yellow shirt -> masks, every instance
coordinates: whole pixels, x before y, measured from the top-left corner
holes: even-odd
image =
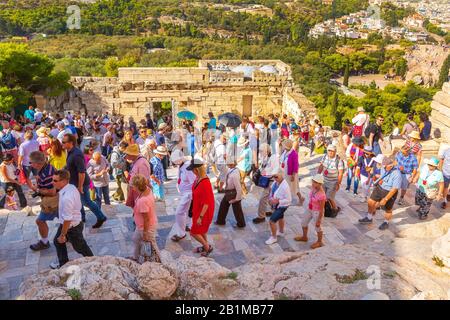
[[[51,154],[49,162],[56,170],[60,170],[64,168],[66,166],[66,162],[67,156],[66,152],[64,151],[61,156],[58,157]]]

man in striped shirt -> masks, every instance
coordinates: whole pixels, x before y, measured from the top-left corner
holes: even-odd
[[[57,193],[53,183],[53,176],[56,172],[55,168],[48,163],[45,154],[39,151],[35,151],[30,154],[30,166],[39,173],[36,176],[37,185],[32,184],[29,178],[27,179],[28,186],[40,196],[43,197],[54,197]],[[48,240],[48,235],[49,229],[47,225],[47,221],[51,221],[58,217],[57,207],[53,212],[44,212],[42,209],[36,221],[41,238],[37,243],[30,245],[31,250],[38,251],[47,249],[51,246]]]

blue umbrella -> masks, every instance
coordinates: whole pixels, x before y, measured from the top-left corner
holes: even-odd
[[[242,123],[242,119],[236,114],[228,112],[223,114],[218,117],[219,122],[225,126],[225,127],[236,128]]]
[[[185,110],[177,113],[177,117],[181,119],[188,120],[194,120],[198,117],[192,112],[187,110]]]

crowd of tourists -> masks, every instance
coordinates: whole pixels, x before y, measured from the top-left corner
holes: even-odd
[[[326,129],[315,116],[304,114],[296,120],[285,114],[273,114],[251,118],[245,116],[236,124],[230,125],[210,112],[207,119],[189,120],[168,116],[153,120],[150,114],[136,122],[133,118],[107,114],[93,115],[50,113],[29,107],[22,116],[13,118],[7,114],[1,114],[0,143],[2,155],[0,178],[4,193],[0,202],[0,207],[12,210],[28,209],[29,197],[39,197],[41,209],[35,220],[40,237],[30,248],[36,251],[50,249],[48,221],[57,219],[59,226],[53,241],[59,260],[50,266],[57,269],[68,261],[66,243],[70,242],[75,250],[84,256],[93,256],[92,251],[82,235],[86,219],[85,206],[97,217],[93,228],[100,228],[108,220],[102,209],[113,201],[122,202],[132,209],[135,227],[133,260],[140,261],[143,251],[149,251],[148,259],[160,261],[156,240],[158,217],[156,202],[165,200],[165,182],[169,181],[167,171],[170,166],[177,169],[177,186],[180,196],[170,240],[177,242],[186,238],[187,233],[201,245],[194,250],[201,256],[209,256],[214,248],[207,239],[210,224],[225,225],[231,205],[236,228],[246,228],[246,223],[242,203],[250,192],[258,189],[259,204],[251,223],[258,224],[268,222],[269,237],[265,244],[272,245],[285,235],[285,215],[288,208],[293,207],[292,213],[302,216],[302,233],[293,239],[308,242],[308,228],[312,222],[318,239],[310,246],[314,249],[324,245],[322,224],[325,218],[346,213],[336,202],[336,193],[343,187],[367,204],[367,211],[358,222],[371,225],[378,209],[384,210],[384,220],[378,229],[388,229],[395,205],[404,206],[406,193],[415,184],[415,200],[419,219],[427,220],[433,201],[443,201],[440,208],[445,209],[450,181],[450,148],[435,157],[423,157],[421,141],[430,139],[431,125],[425,115],[418,126],[411,115],[405,126],[388,135],[383,132],[384,117],[378,115],[373,121],[361,107],[354,118],[345,121],[341,132]],[[320,163],[305,194],[301,193],[299,171],[301,147],[304,153],[320,157]],[[387,145],[393,139],[403,139],[401,148],[387,154]],[[110,184],[115,182],[115,192],[110,195]],[[220,206],[215,211],[215,199],[220,197]]]

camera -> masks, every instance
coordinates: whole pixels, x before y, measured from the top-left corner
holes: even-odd
[[[32,194],[31,195],[32,198],[37,198],[35,197],[42,196],[40,195],[42,194],[37,191]]]

